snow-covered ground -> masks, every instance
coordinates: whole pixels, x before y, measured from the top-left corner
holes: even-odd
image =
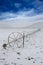
[[[24,47],[23,49],[23,47],[19,48],[16,47],[16,45],[11,47],[10,46],[5,49],[7,50],[3,49],[2,44],[3,46],[3,41],[4,39],[7,43],[7,39],[10,33],[15,32],[21,32],[22,33],[23,32],[28,33],[26,32],[30,33],[36,30],[37,29],[0,29],[0,65],[43,65],[43,28],[41,28],[40,31],[37,32],[29,36],[29,35],[25,38]],[[20,41],[19,44],[21,43]]]

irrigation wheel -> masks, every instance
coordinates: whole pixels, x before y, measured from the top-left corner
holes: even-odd
[[[22,33],[16,32],[11,32],[13,33],[9,34],[8,39],[8,43],[10,46],[14,46],[15,43],[18,47],[23,44],[21,43],[23,42],[22,39]]]

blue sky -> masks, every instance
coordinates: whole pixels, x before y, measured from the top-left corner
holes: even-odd
[[[33,8],[34,8],[37,13],[43,12],[43,0],[0,0],[0,12],[13,12],[14,13],[19,11],[24,10],[25,7],[27,9],[25,10],[29,10]]]
[[[43,14],[43,0],[0,0],[0,20],[6,19],[13,18],[17,17],[19,15],[30,16],[34,16],[39,14]],[[5,16],[4,17],[4,15],[5,15]]]

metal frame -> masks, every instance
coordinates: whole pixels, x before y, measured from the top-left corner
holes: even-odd
[[[25,39],[26,38],[29,36],[30,38],[32,34],[33,35],[41,30],[39,29],[38,29],[36,30],[31,33],[29,33],[25,34],[25,32],[19,33],[21,32],[11,32],[13,33],[9,34],[8,38],[8,42],[7,45],[11,46],[13,45],[14,46],[16,43],[17,47],[19,47],[23,46],[24,49],[24,45]],[[35,41],[35,40],[34,39],[34,41]],[[22,41],[22,42],[21,43],[21,41]],[[20,44],[22,45],[19,45]],[[12,44],[12,45],[11,45],[11,44]]]

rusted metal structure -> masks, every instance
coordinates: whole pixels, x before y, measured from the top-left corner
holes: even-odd
[[[30,33],[25,34],[25,32],[19,33],[21,32],[11,32],[13,33],[9,34],[8,39],[7,45],[5,43],[5,45],[3,45],[6,49],[6,47],[8,44],[10,46],[14,46],[16,44],[19,49],[21,46],[24,48],[25,38],[29,36],[30,38],[30,36],[35,34],[36,33],[40,31],[40,29],[38,29]]]

